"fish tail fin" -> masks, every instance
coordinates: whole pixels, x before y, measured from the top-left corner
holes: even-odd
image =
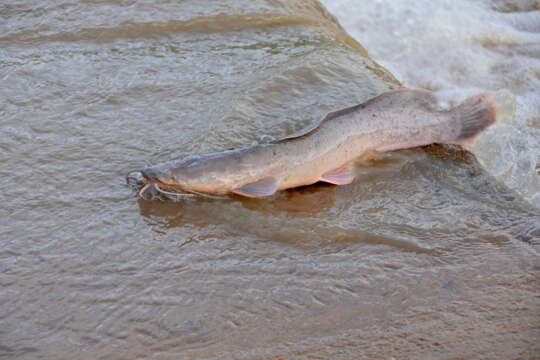
[[[486,94],[481,94],[470,97],[461,104],[450,111],[455,115],[454,118],[459,122],[457,135],[447,143],[465,146],[472,145],[479,134],[485,129],[496,122],[496,108],[494,103],[490,96]]]

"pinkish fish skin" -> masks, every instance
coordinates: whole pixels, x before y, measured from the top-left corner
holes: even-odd
[[[399,89],[386,92],[363,103],[327,114],[319,123],[283,139],[265,144],[260,144],[240,149],[190,157],[181,160],[168,162],[149,167],[142,171],[146,184],[153,184],[187,193],[221,194],[236,194],[249,197],[260,197],[269,196],[280,190],[311,184],[321,181],[343,186],[354,180],[353,160],[374,151],[382,152],[415,147],[434,143],[470,145],[481,132],[496,121],[495,105],[488,95],[482,94],[471,97],[459,105],[449,110],[438,110],[437,99],[432,91],[418,89]]]

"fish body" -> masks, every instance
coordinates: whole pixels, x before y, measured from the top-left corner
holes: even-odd
[[[277,191],[315,183],[321,181],[343,186],[354,180],[353,160],[374,151],[383,152],[437,143],[465,145],[472,143],[477,135],[495,121],[495,106],[487,94],[475,95],[451,110],[438,110],[436,97],[430,91],[418,89],[400,89],[384,93],[363,103],[327,114],[319,123],[280,140],[238,149],[204,155],[194,156],[149,167],[142,171],[146,183],[190,193],[216,194],[220,195],[232,193],[250,197],[260,197],[272,195]]]

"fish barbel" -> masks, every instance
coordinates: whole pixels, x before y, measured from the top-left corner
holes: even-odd
[[[386,92],[363,103],[329,113],[318,123],[280,140],[233,150],[189,157],[181,160],[167,162],[146,168],[141,171],[146,187],[154,186],[158,189],[172,189],[185,194],[236,194],[248,197],[259,197],[270,196],[277,191],[315,183],[320,181],[338,185],[350,184],[354,179],[353,161],[360,156],[374,152],[385,152],[437,143],[463,145],[470,145],[482,130],[496,121],[496,107],[488,95],[482,94],[470,97],[459,105],[449,110],[439,110],[434,92],[420,89],[399,89]]]

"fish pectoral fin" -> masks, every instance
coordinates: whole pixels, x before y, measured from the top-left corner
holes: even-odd
[[[250,183],[236,189],[232,190],[233,193],[244,196],[253,198],[260,197],[269,196],[273,194],[277,191],[278,186],[278,182],[276,178],[270,177],[271,178],[266,178],[253,183]]]
[[[349,184],[353,181],[355,177],[352,166],[349,164],[337,169],[332,170],[321,175],[320,180],[321,181],[337,185],[344,185]]]

